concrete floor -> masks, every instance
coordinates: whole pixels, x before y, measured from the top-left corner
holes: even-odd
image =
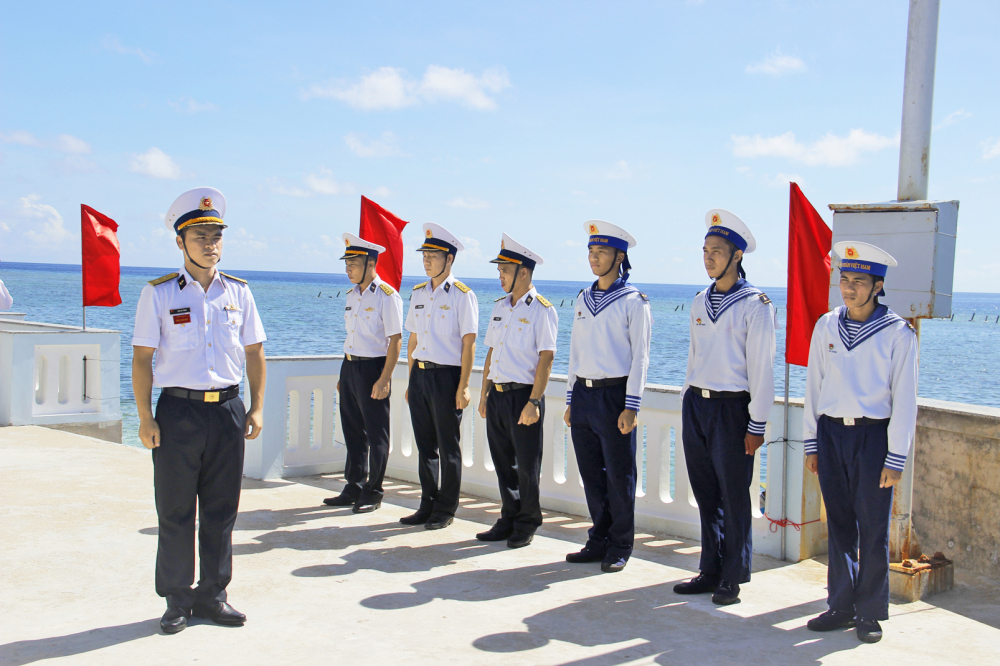
[[[454,526],[435,533],[396,522],[416,507],[420,491],[410,484],[392,483],[381,511],[361,516],[320,504],[341,485],[336,477],[309,477],[293,482],[245,482],[235,537],[235,577],[229,589],[231,603],[250,617],[244,628],[224,628],[200,621],[174,637],[159,634],[158,621],[165,604],[153,591],[156,521],[152,495],[150,455],[141,450],[38,427],[0,427],[0,609],[0,665],[17,666],[47,660],[86,664],[359,664],[363,663],[440,664],[729,664],[988,663],[996,663],[1000,642],[1000,590],[995,582],[961,578],[955,590],[925,602],[892,605],[885,638],[878,645],[859,644],[852,631],[817,634],[805,630],[806,619],[825,610],[825,568],[821,561],[807,561],[792,565],[759,556],[741,604],[719,609],[706,598],[674,595],[672,584],[693,575],[698,563],[698,543],[659,534],[640,534],[629,568],[617,575],[601,574],[598,565],[567,565],[563,556],[583,544],[588,523],[581,517],[550,513],[531,547],[519,550],[477,542],[473,535],[494,521],[499,508],[493,502],[468,496]]]

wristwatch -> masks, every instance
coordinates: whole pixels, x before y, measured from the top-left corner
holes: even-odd
[[[529,402],[537,408],[540,409],[540,405],[541,403],[539,399],[529,399]]]

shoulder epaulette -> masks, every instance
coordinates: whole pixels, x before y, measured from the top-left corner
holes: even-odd
[[[457,280],[454,281],[454,286],[464,293],[468,293],[470,291],[470,287],[467,286],[463,283]]]
[[[386,294],[391,296],[391,295],[396,292],[390,286],[383,282],[379,285],[383,292]]]
[[[909,330],[916,332],[916,331],[915,327],[909,322],[904,319],[903,320]]]
[[[771,303],[771,300],[764,293],[760,293],[758,296],[761,302],[766,305]]]
[[[552,307],[552,304],[546,299],[542,296],[541,295],[537,295],[537,300],[545,307]]]
[[[164,276],[148,281],[148,284],[155,286],[166,282],[179,277],[179,273],[175,272]]]
[[[584,292],[585,288],[579,290],[577,297],[578,297]]]
[[[508,296],[505,295],[495,299],[495,302],[499,302],[503,300]]]
[[[246,280],[241,278],[236,277],[225,273],[221,271],[218,272],[225,277],[244,284],[248,284]]]
[[[425,281],[421,283],[414,286],[413,289],[414,290],[420,289],[424,287],[429,283]]]
[[[647,295],[645,293],[639,292],[638,291],[639,296],[645,301],[647,301],[649,300]]]

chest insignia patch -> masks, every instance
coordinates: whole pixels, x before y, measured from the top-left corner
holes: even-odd
[[[191,321],[191,314],[177,314],[173,316],[173,323],[176,325],[180,325],[192,322]]]
[[[369,307],[364,310],[367,312],[371,312],[375,310],[373,307]]]
[[[493,317],[493,321],[502,321],[502,317],[497,316],[499,317]]]
[[[423,304],[419,304],[414,306],[414,309],[423,309],[424,307],[424,305]]]
[[[168,312],[172,315],[185,314],[190,313],[190,308],[179,308],[177,309],[172,309]]]
[[[440,309],[445,310],[449,310],[451,309],[450,306],[446,305],[442,305],[441,304]]]
[[[519,322],[524,324],[528,324],[531,322],[526,318],[519,318]]]
[[[352,307],[350,306],[348,306],[344,309],[347,311],[351,311],[352,309]]]

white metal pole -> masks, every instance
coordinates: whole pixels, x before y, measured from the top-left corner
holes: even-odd
[[[83,330],[86,331],[86,306],[82,306],[83,314]]]
[[[789,365],[786,358],[785,366],[784,385],[784,414],[783,437],[782,472],[781,499],[781,517],[782,521],[781,538],[781,558],[783,561],[787,560],[786,547],[786,534],[787,526],[784,522],[787,516],[787,465],[789,446],[789,382],[790,374]]]
[[[903,107],[900,140],[900,154],[897,199],[901,201],[926,200],[928,191],[929,158],[932,124],[933,93],[940,0],[910,0],[905,69]]]

